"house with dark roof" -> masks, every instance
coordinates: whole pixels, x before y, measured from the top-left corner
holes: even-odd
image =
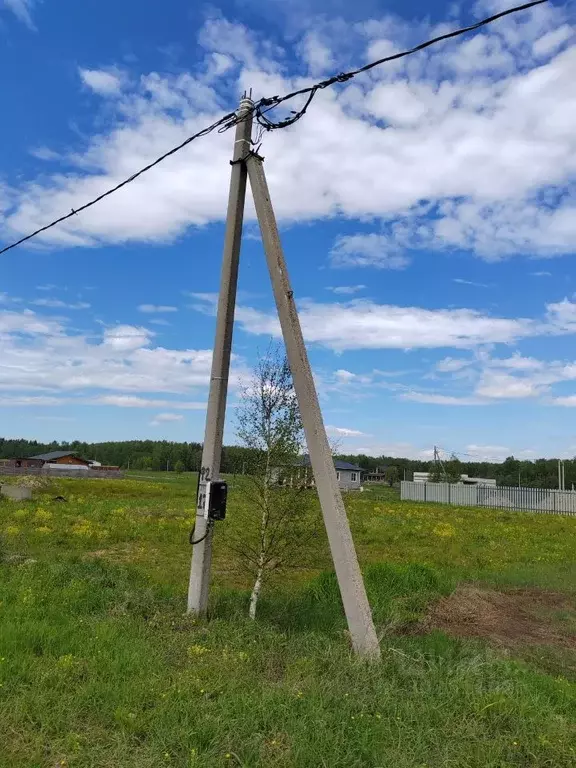
[[[87,468],[91,465],[88,460],[78,457],[75,453],[67,451],[55,451],[33,456],[28,458],[41,461],[45,464],[54,465],[81,466]]]
[[[358,490],[361,486],[362,468],[357,465],[347,462],[338,460],[334,460],[335,467],[340,489],[351,490]]]
[[[277,478],[278,482],[297,483],[302,483],[308,486],[314,486],[315,484],[312,468],[309,456],[305,455],[296,463],[295,468],[291,468],[287,471],[277,470],[275,474]],[[348,462],[335,459],[334,464],[336,471],[337,479],[341,490],[359,490],[361,486],[362,468],[354,464]]]
[[[62,467],[73,469],[88,469],[90,466],[90,462],[77,456],[73,452],[65,451],[54,451],[27,457],[17,457],[6,460],[3,464],[6,468],[21,469],[36,469]]]
[[[18,457],[0,460],[0,475],[11,474],[38,474],[65,477],[123,477],[119,467],[104,465],[97,461],[85,459],[78,456],[73,452],[67,451],[54,451],[27,457]]]

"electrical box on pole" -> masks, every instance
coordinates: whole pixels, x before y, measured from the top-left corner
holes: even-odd
[[[209,486],[206,513],[208,519],[214,521],[220,521],[224,520],[226,516],[227,498],[227,483],[224,481],[210,481]]]

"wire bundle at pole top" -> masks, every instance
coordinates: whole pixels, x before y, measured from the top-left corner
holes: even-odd
[[[215,131],[224,132],[246,119],[252,114],[263,129],[268,130],[282,129],[294,124],[304,116],[318,91],[325,89],[339,83],[345,83],[358,75],[383,64],[409,56],[438,43],[476,30],[507,16],[547,2],[549,0],[533,0],[522,5],[507,9],[484,19],[472,25],[449,32],[428,40],[412,48],[381,58],[349,72],[341,73],[307,87],[279,96],[263,98],[257,101],[249,111],[238,117],[235,111],[224,115],[215,122],[192,135],[133,174],[88,202],[76,208],[14,242],[0,249],[1,255],[91,207],[135,180],[194,141]],[[279,105],[298,96],[308,96],[301,109],[293,112],[290,116],[275,123],[265,115]]]

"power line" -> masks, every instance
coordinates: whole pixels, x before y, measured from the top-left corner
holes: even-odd
[[[224,116],[211,125],[186,139],[178,145],[165,153],[152,162],[121,182],[85,204],[56,219],[49,224],[38,229],[26,236],[0,250],[0,255],[64,221],[91,207],[133,181],[157,165],[189,144],[196,139],[206,135],[223,126],[227,129],[236,123],[236,114],[233,112]]]
[[[522,5],[511,8],[488,17],[472,25],[435,37],[412,48],[377,60],[355,70],[339,74],[308,87],[294,91],[285,95],[260,99],[241,119],[233,112],[228,113],[209,126],[188,137],[182,142],[110,189],[93,199],[5,247],[0,250],[1,255],[91,207],[135,180],[197,139],[207,135],[217,129],[220,133],[226,131],[253,114],[264,129],[271,130],[288,127],[302,118],[306,112],[317,92],[338,83],[344,83],[356,76],[383,64],[411,55],[442,41],[459,36],[478,29],[508,15],[548,2],[548,0],[535,0]],[[266,113],[282,103],[301,95],[308,95],[308,99],[300,110],[293,112],[291,117],[275,122],[266,117]]]
[[[440,42],[478,29],[508,15],[530,8],[548,1],[549,0],[534,0],[534,1],[499,12],[472,25],[435,37],[410,49],[387,56],[372,62],[358,69],[336,75],[312,86],[295,91],[281,97],[273,97],[269,99],[261,99],[258,103],[256,114],[258,122],[269,130],[286,127],[294,123],[302,117],[306,112],[318,90],[322,90],[336,83],[346,82],[359,74],[370,70],[378,66],[413,54]],[[268,111],[283,102],[296,96],[308,94],[308,99],[301,110],[293,114],[293,116],[277,123],[268,120],[262,111],[262,107],[268,107]]]

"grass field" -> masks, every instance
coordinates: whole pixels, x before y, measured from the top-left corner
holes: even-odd
[[[249,768],[490,768],[565,767],[576,765],[576,519],[402,502],[387,488],[345,498],[381,642],[383,661],[371,666],[352,658],[323,532],[303,553],[302,566],[279,575],[264,593],[256,623],[246,619],[249,582],[225,547],[225,527],[241,525],[245,513],[241,478],[230,478],[229,519],[217,529],[210,621],[197,621],[184,615],[190,553],[187,537],[192,522],[196,477],[138,473],[125,481],[59,481],[29,502],[0,501],[0,766],[14,768],[206,768],[230,766]]]

